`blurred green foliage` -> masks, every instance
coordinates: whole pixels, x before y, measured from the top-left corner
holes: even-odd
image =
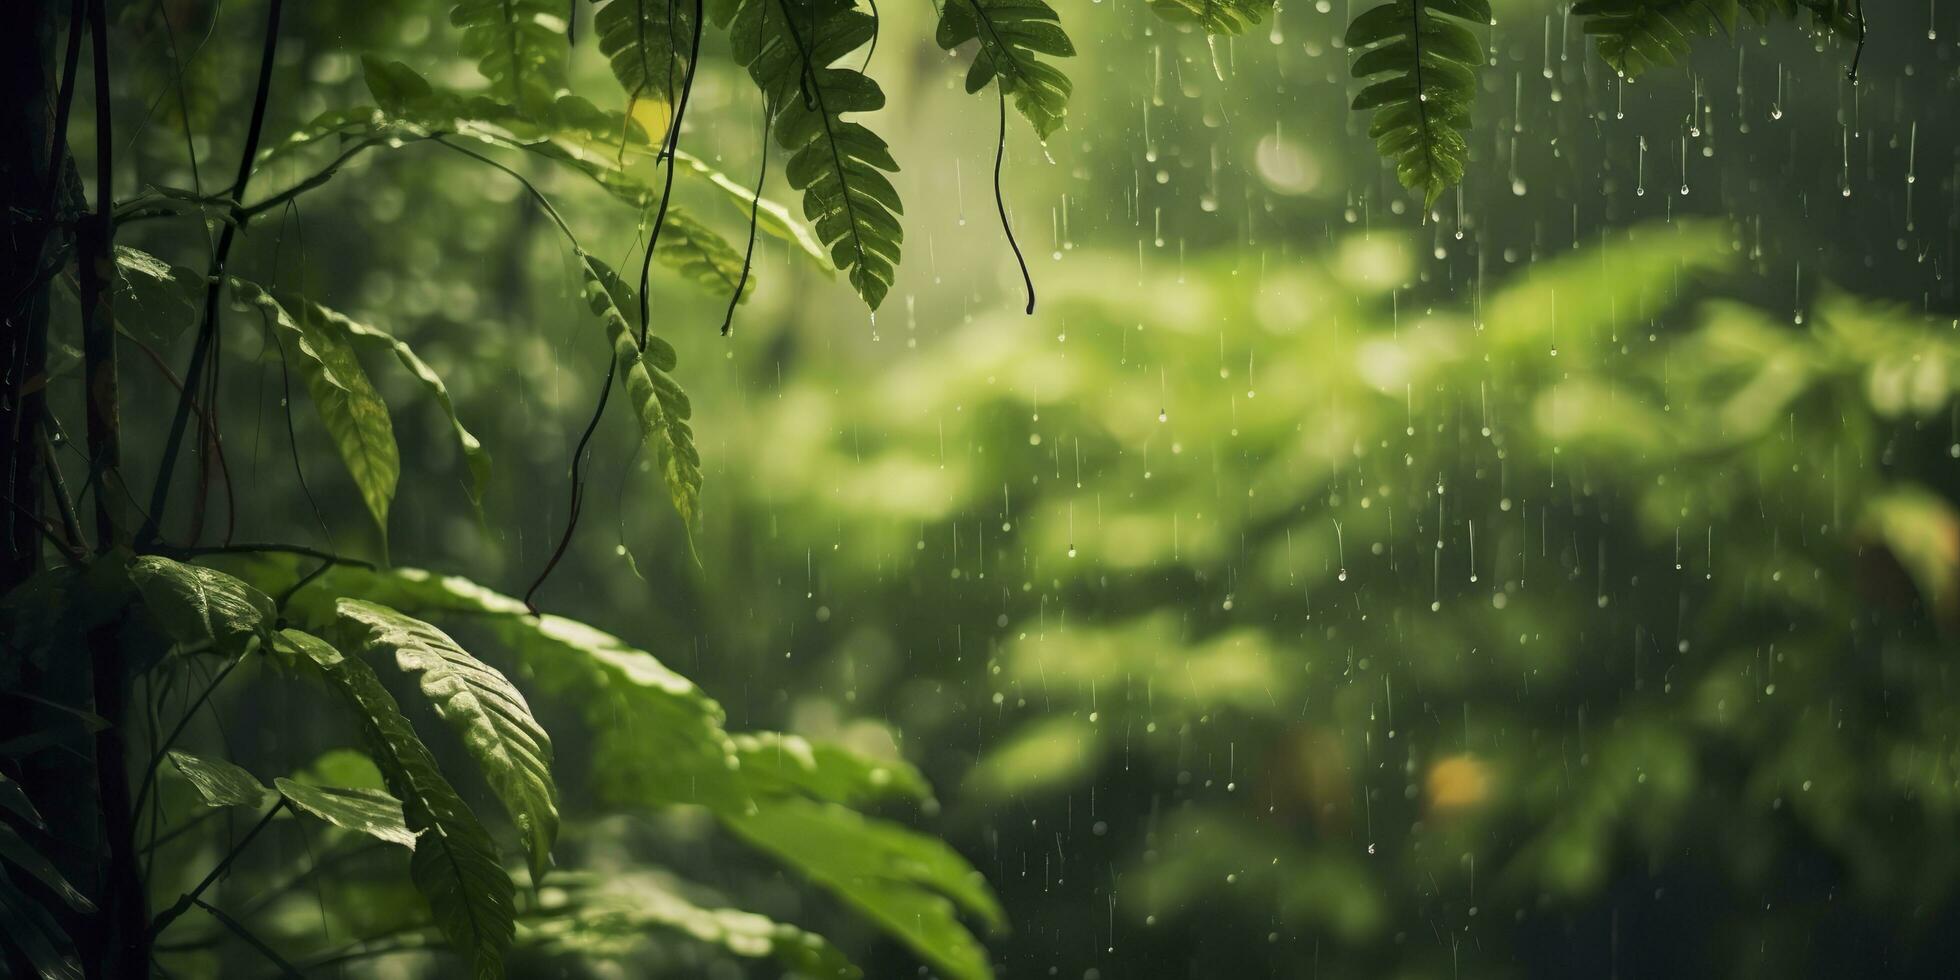
[[[1697,81],[1625,83],[1589,64],[1563,6],[1519,1],[1496,6],[1464,185],[1422,225],[1349,112],[1343,9],[1286,5],[1228,41],[1112,3],[1063,10],[1079,51],[1067,124],[1044,143],[1011,126],[1004,188],[1042,299],[1026,319],[984,182],[994,122],[965,92],[968,67],[926,41],[934,11],[887,4],[873,68],[895,103],[872,115],[902,161],[908,258],[870,319],[789,209],[764,210],[752,290],[722,342],[729,255],[685,250],[655,272],[653,309],[692,401],[703,488],[693,542],[665,502],[672,488],[618,412],[594,439],[586,527],[539,601],[553,615],[526,621],[508,596],[412,573],[354,584],[502,654],[557,742],[568,832],[519,932],[512,972],[662,975],[919,970],[920,948],[940,970],[1077,977],[1945,976],[1953,959],[1960,718],[1946,653],[1960,610],[1954,387],[1960,366],[1950,270],[1952,121],[1954,30],[1925,51],[1881,34],[1860,89],[1835,88],[1844,49],[1799,42],[1703,52]],[[592,124],[630,116],[651,133],[662,106],[558,103],[557,133],[457,127],[555,201],[590,256],[572,252],[515,183],[420,138],[468,116],[478,59],[435,8],[323,2],[295,8],[268,132],[308,134],[273,151],[267,190],[305,180],[352,140],[380,140],[319,190],[256,226],[233,268],[410,342],[454,397],[455,425],[379,344],[357,351],[392,406],[404,473],[417,477],[393,502],[391,557],[522,591],[564,527],[567,468],[611,353],[589,313],[585,258],[621,267],[650,223],[651,147]],[[125,117],[149,119],[120,160],[130,187],[198,185],[238,140],[258,8],[124,7],[133,45]],[[380,556],[373,518],[316,420],[286,410],[279,364],[253,318],[233,315],[225,409],[243,529]],[[738,242],[764,123],[749,79],[710,59],[696,80],[678,200],[662,248],[688,215]],[[262,913],[289,935],[387,936],[420,913],[380,845],[337,858],[319,889],[266,898]],[[250,768],[299,758],[324,786],[379,787],[286,684],[224,706],[262,734],[233,757]],[[195,221],[125,229],[159,270],[140,297],[149,342],[181,351],[195,307],[166,287],[209,248]],[[586,43],[565,67],[572,91],[617,93],[608,61]],[[240,895],[299,866],[291,841],[240,871]],[[869,843],[847,805],[928,829]],[[188,952],[199,969],[257,970],[249,954]],[[461,423],[497,455],[486,479],[458,443]],[[154,419],[136,416],[128,443],[143,473]],[[193,57],[179,98],[163,35]],[[198,805],[192,785],[168,779],[173,813]],[[138,362],[125,368],[137,390],[169,391]]]

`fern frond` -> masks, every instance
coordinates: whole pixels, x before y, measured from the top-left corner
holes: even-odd
[[[1818,34],[1834,34],[1855,41],[1863,37],[1863,20],[1854,0],[1580,0],[1571,11],[1584,18],[1583,31],[1595,37],[1598,53],[1611,67],[1631,79],[1650,68],[1672,66],[1687,56],[1695,36],[1733,33],[1744,13],[1759,26],[1775,20],[1806,21],[1808,30]]]
[[[1261,21],[1265,13],[1274,7],[1274,0],[1149,0],[1149,6],[1160,17],[1171,22],[1198,26],[1208,35],[1241,35]]]
[[[457,0],[451,8],[451,24],[461,30],[463,52],[478,59],[478,67],[498,97],[509,99],[512,105],[527,105],[550,99],[561,77],[564,54],[568,48],[562,5],[552,0]]]
[[[1045,140],[1064,123],[1073,83],[1058,69],[1037,59],[1041,55],[1060,58],[1074,56],[1075,50],[1052,7],[1043,0],[946,0],[936,31],[936,43],[949,52],[969,40],[978,39],[979,46],[965,82],[967,92],[974,94],[998,77],[1002,92],[1013,97],[1017,109],[1030,121],[1039,137]]]
[[[631,289],[607,264],[579,251],[585,281],[584,290],[591,311],[601,319],[613,348],[622,386],[630,401],[644,441],[654,446],[657,463],[673,504],[690,532],[699,525],[698,510],[702,485],[700,458],[687,420],[691,417],[691,402],[670,375],[676,364],[676,353],[666,341],[649,333],[644,349],[636,340],[626,311],[638,309]]]
[[[804,214],[861,297],[874,312],[890,290],[904,235],[898,219],[903,210],[897,191],[885,175],[899,170],[884,140],[863,125],[843,118],[845,114],[876,111],[885,104],[879,85],[856,69],[829,66],[871,41],[876,31],[876,18],[855,8],[851,0],[737,0],[732,9],[720,7],[716,19],[727,18],[733,52],[772,105],[775,139],[791,154],[785,169],[790,185],[803,192]]]
[[[1425,207],[1433,206],[1445,189],[1461,181],[1468,146],[1462,131],[1469,127],[1470,110],[1476,94],[1474,70],[1484,62],[1482,43],[1460,21],[1488,24],[1492,20],[1487,0],[1394,0],[1356,16],[1346,35],[1346,45],[1353,50],[1367,49],[1353,62],[1352,73],[1356,79],[1388,74],[1356,95],[1351,108],[1376,110],[1370,129],[1380,155],[1393,161],[1401,184],[1424,195]]]
[[[629,107],[649,98],[671,107],[678,97],[688,61],[692,58],[693,5],[665,0],[611,0],[596,12],[594,22],[601,52],[605,54],[614,74],[628,95]],[[664,134],[648,133],[654,141]]]
[[[1604,61],[1625,77],[1635,78],[1651,67],[1669,67],[1687,55],[1694,36],[1732,31],[1739,13],[1738,0],[1582,0],[1571,11],[1584,18],[1583,31],[1595,37],[1596,48]],[[1772,7],[1785,5],[1779,0],[1745,0],[1759,16],[1767,14]]]

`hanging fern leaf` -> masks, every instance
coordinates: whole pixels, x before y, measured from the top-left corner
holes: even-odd
[[[613,347],[621,384],[631,403],[644,440],[655,449],[656,459],[672,503],[690,530],[697,525],[702,479],[700,461],[687,420],[691,417],[691,403],[669,374],[676,365],[676,354],[669,343],[650,333],[642,351],[625,311],[637,308],[632,291],[603,261],[580,251],[587,301],[593,313],[601,318]]]
[[[1237,35],[1245,33],[1250,27],[1260,22],[1265,13],[1273,8],[1275,0],[1149,0],[1149,6],[1160,17],[1170,22],[1196,25],[1208,35]]]
[[[1474,70],[1482,64],[1485,52],[1474,34],[1459,21],[1488,24],[1491,19],[1487,0],[1395,0],[1359,14],[1347,29],[1346,46],[1363,53],[1353,62],[1352,73],[1358,79],[1388,74],[1356,95],[1351,108],[1376,110],[1370,129],[1380,155],[1393,161],[1401,184],[1422,194],[1426,208],[1434,205],[1445,189],[1461,181],[1468,145],[1462,131],[1467,129],[1476,90]]]
[[[876,111],[884,105],[884,95],[878,84],[857,70],[830,66],[872,40],[877,20],[845,0],[740,0],[731,8],[719,8],[718,20],[728,23],[732,49],[774,109],[773,128],[778,143],[791,153],[784,171],[791,186],[803,192],[805,215],[857,292],[874,312],[888,294],[900,256],[903,233],[898,218],[903,210],[899,195],[885,174],[899,170],[884,141],[861,124],[843,119],[844,114]]]
[[[558,828],[557,790],[551,773],[552,749],[549,736],[533,716],[523,696],[502,673],[470,655],[442,630],[380,604],[344,598],[336,606],[341,647],[353,651],[387,653],[403,673],[417,677],[419,689],[444,722],[457,732],[485,778],[526,840],[532,876],[537,881],[547,868]]]
[[[1064,123],[1073,83],[1058,68],[1038,60],[1037,56],[1068,57],[1075,55],[1073,44],[1060,26],[1058,14],[1043,0],[945,0],[935,39],[940,47],[950,52],[968,40],[980,41],[965,83],[968,93],[978,92],[997,77],[1003,93],[1014,97],[1016,108],[1030,121],[1039,137],[1045,140]]]
[[[677,101],[688,61],[692,58],[693,3],[668,0],[612,0],[599,8],[594,18],[599,46],[628,97],[629,114],[643,100],[671,106]],[[650,131],[647,135],[656,142],[664,134]]]
[[[434,757],[414,731],[371,667],[359,659],[348,657],[317,636],[289,629],[281,633],[283,643],[288,645],[346,700],[361,726],[368,749],[403,808],[405,824],[417,837],[411,864],[411,878],[428,903],[442,932],[471,966],[473,980],[499,980],[503,975],[503,958],[514,934],[514,885],[501,863],[490,835],[442,775]]]
[[[1668,67],[1687,55],[1693,37],[1733,29],[1737,11],[1736,0],[1582,0],[1573,6],[1572,13],[1583,18],[1582,30],[1593,37],[1601,59],[1626,78],[1637,77],[1650,67]]]
[[[463,52],[478,59],[479,70],[492,84],[492,93],[518,107],[548,102],[562,74],[562,59],[567,48],[562,5],[554,0],[459,0],[451,7],[451,24],[461,29]]]
[[[1852,0],[1582,0],[1574,5],[1571,13],[1583,17],[1583,31],[1594,37],[1600,57],[1623,76],[1634,79],[1651,67],[1670,67],[1686,57],[1696,36],[1733,33],[1744,11],[1759,25],[1775,19],[1798,20],[1808,15],[1810,29],[1818,34],[1833,33],[1856,41],[1863,32],[1862,19]]]

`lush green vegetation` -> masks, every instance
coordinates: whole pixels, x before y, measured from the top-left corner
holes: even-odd
[[[1428,0],[1297,11],[1251,0],[1168,0],[1062,9],[1037,0],[957,0],[900,11],[830,0],[115,5],[85,0],[8,12],[9,130],[8,562],[0,611],[0,976],[1632,976],[1945,975],[1960,875],[1960,707],[1947,657],[1960,612],[1960,322],[1952,318],[1953,121],[1919,108],[1956,97],[1952,29],[1873,34],[1857,0],[1592,0],[1568,6]]]

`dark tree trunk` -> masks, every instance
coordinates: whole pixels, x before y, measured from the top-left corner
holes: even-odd
[[[0,594],[9,591],[41,568],[43,475],[37,438],[43,415],[48,321],[48,290],[41,272],[52,225],[51,121],[55,70],[54,47],[57,4],[36,1],[0,3],[0,155],[0,207],[4,207],[5,234],[0,246],[0,314],[5,336],[0,339],[0,442],[4,442],[4,492],[7,500],[0,521]]]

